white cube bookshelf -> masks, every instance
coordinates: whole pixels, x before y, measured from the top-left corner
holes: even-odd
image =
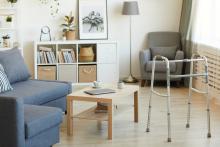
[[[35,48],[34,52],[35,58],[35,79],[56,80],[73,82],[71,83],[76,84],[87,84],[93,81],[84,82],[80,82],[79,79],[80,75],[79,70],[80,67],[96,67],[95,79],[102,82],[107,83],[114,83],[118,82],[119,78],[119,65],[118,50],[118,46],[116,41],[101,40],[76,40],[72,41],[59,41],[39,42],[35,42]],[[37,57],[38,51],[40,47],[44,47],[51,48],[55,55],[56,61],[55,63],[39,63]],[[91,62],[79,62],[79,51],[81,45],[92,45],[95,55],[95,60]],[[75,61],[67,63],[59,62],[58,57],[59,52],[64,49],[70,49],[74,51],[75,57]],[[94,72],[93,75],[94,77]]]
[[[0,26],[0,51],[5,50],[6,50],[10,49],[14,47],[18,47],[21,51],[23,54],[22,47],[23,49],[22,41],[19,30],[19,26],[18,9],[17,7],[12,7],[6,6],[4,7],[0,7]],[[8,47],[4,47],[2,41],[3,43],[2,36],[6,36],[4,35],[9,35],[10,37],[10,46]],[[12,23],[11,23],[7,25],[6,24],[5,20],[7,16],[11,16],[12,18]]]

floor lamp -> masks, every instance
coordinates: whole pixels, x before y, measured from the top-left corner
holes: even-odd
[[[131,29],[132,23],[132,15],[139,15],[139,13],[138,2],[136,1],[125,1],[123,5],[122,15],[128,15],[130,19],[130,73],[128,77],[123,80],[126,83],[135,83],[139,81],[134,77],[133,78],[132,71],[132,59],[131,55],[132,49],[132,36],[131,38],[132,32],[131,34],[132,30],[131,32],[132,27]]]

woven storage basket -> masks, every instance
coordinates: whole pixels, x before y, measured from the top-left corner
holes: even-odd
[[[79,82],[85,83],[88,82],[92,82],[97,80],[97,70],[96,65],[80,65],[79,68]]]
[[[80,50],[79,57],[79,61],[82,62],[93,62],[94,60],[95,54],[94,56],[93,48],[91,47],[81,47]]]

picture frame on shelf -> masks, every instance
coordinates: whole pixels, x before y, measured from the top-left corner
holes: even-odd
[[[103,40],[107,40],[108,38],[108,21],[107,4],[107,0],[78,0],[78,5],[79,17],[78,22],[79,20],[79,39],[84,40],[92,39],[95,40],[99,40],[97,39]]]

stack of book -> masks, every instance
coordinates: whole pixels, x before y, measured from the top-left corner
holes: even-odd
[[[37,52],[37,63],[40,64],[51,64],[56,63],[56,58],[54,53],[52,49],[53,48],[43,47],[39,47],[39,50]]]
[[[62,50],[58,51],[58,62],[61,63],[75,63],[76,62],[76,58],[75,53],[73,49],[60,49]]]

